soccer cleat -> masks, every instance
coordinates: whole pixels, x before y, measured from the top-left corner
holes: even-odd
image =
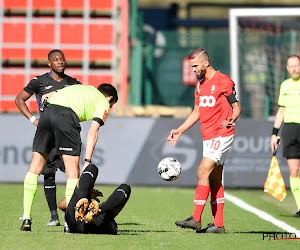
[[[225,229],[224,225],[223,227],[217,227],[216,225],[212,224],[211,226],[207,228],[206,233],[213,233],[220,234],[225,233]]]
[[[86,213],[89,206],[89,202],[87,198],[83,198],[81,199],[76,203],[75,212],[75,220],[78,221],[82,221]]]
[[[70,229],[67,223],[65,221],[64,228],[64,233],[71,233]]]
[[[299,209],[296,213],[291,216],[292,217],[296,218],[300,218],[300,211]]]
[[[200,230],[196,230],[196,233],[206,233],[207,229],[215,224],[211,223],[209,223],[206,228],[204,228]]]
[[[32,221],[31,219],[23,219],[23,221],[21,227],[20,226],[21,231],[31,231],[31,227]]]
[[[183,221],[176,221],[175,224],[180,227],[183,228],[190,228],[194,230],[200,230],[202,225],[200,220],[200,222],[195,221],[193,217],[192,216]]]
[[[84,222],[86,223],[90,223],[96,218],[98,214],[101,210],[100,208],[99,210],[99,205],[97,201],[92,201],[89,206],[87,214],[84,217]]]
[[[60,221],[57,219],[51,219],[51,221],[47,223],[47,226],[60,226]]]

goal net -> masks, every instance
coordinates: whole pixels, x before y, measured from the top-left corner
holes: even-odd
[[[278,107],[277,101],[281,82],[289,77],[286,68],[286,61],[288,56],[296,54],[300,56],[300,8],[250,8],[246,9],[230,9],[230,56],[231,76],[236,85],[243,109],[243,117],[255,119],[268,119],[276,114]]]

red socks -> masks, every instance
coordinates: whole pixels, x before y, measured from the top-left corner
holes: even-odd
[[[218,227],[223,227],[224,225],[223,218],[224,196],[224,191],[223,186],[219,187],[211,190],[211,206],[212,214],[214,217],[214,224]],[[197,222],[201,221],[201,216],[205,205],[209,194],[210,188],[209,186],[198,185],[196,189],[194,201],[195,205],[194,211],[192,216]]]
[[[214,224],[218,227],[222,227],[224,226],[223,217],[224,198],[224,191],[223,186],[216,188],[211,190],[211,206],[212,214],[214,217]]]
[[[210,188],[209,186],[198,185],[195,192],[195,196],[194,200],[195,206],[194,210],[193,215],[192,215],[195,221],[200,222],[201,220],[201,216],[209,194]]]

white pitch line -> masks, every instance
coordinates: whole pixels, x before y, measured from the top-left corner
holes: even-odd
[[[256,215],[262,219],[268,221],[286,231],[290,233],[292,233],[296,234],[296,237],[300,238],[300,231],[284,222],[277,219],[267,213],[256,208],[252,206],[240,199],[236,197],[225,192],[225,199],[231,202],[237,206]]]

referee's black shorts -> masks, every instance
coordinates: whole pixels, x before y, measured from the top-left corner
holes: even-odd
[[[56,151],[55,153],[58,155],[66,154],[67,155],[80,156],[81,148],[81,139],[80,134],[81,128],[79,118],[73,110],[69,108],[56,105],[49,105],[41,115],[35,135],[33,143],[33,152],[48,153],[55,147]]]
[[[282,156],[288,159],[300,159],[300,124],[296,123],[284,123],[283,129],[281,135],[282,138],[283,152]]]

